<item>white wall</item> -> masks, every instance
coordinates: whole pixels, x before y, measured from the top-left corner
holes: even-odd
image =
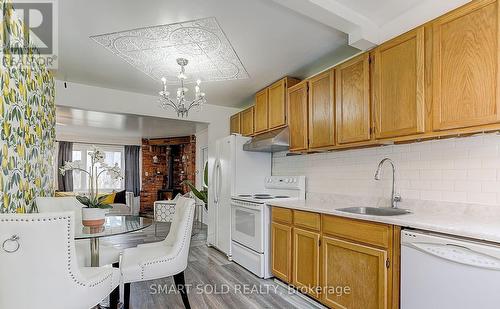
[[[387,156],[395,161],[398,173],[397,178],[397,190],[401,193],[403,201],[407,199],[450,202],[460,202],[500,206],[500,137],[497,133],[477,136],[381,147],[288,157],[283,153],[275,154],[273,158],[273,175],[305,175],[307,179],[307,193],[309,197],[333,194],[357,196],[364,200],[368,199],[390,198],[390,185],[391,173],[388,165],[384,168],[382,176],[383,181],[375,181],[373,177],[379,161]],[[384,206],[388,206],[389,199],[383,201]]]
[[[196,133],[196,188],[202,188],[203,171],[204,165],[203,167],[202,149],[208,146],[208,129],[204,129]],[[204,210],[203,217],[203,223],[208,223],[208,212]]]
[[[106,132],[94,132],[98,129],[92,128],[87,129],[89,130],[75,132],[72,128],[68,130],[67,127],[56,126],[56,140],[61,141],[67,141],[85,143],[107,144],[114,145],[141,145],[141,137],[133,136],[127,136],[112,134],[106,134]]]
[[[141,115],[167,118],[178,119],[176,113],[171,110],[164,110],[159,105],[157,96],[135,93],[68,82],[65,89],[63,81],[56,81],[56,105],[72,107],[87,110],[116,113]],[[215,142],[216,140],[229,134],[229,119],[231,115],[239,111],[239,109],[207,104],[203,108],[201,112],[192,111],[185,120],[208,123],[207,142],[209,149],[209,177],[211,178],[213,167],[215,152]],[[215,237],[213,233],[209,232],[209,237]],[[207,99],[210,103],[210,95],[208,92]]]

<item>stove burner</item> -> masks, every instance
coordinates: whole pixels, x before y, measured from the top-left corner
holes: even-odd
[[[269,194],[254,194],[255,197],[268,197],[272,195]]]
[[[261,200],[268,199],[272,199],[275,197],[269,196],[254,196],[255,199],[259,199]]]
[[[241,197],[250,197],[253,195],[245,194],[241,194],[237,196]]]
[[[279,196],[274,196],[274,198],[288,198],[291,196],[287,196],[281,195],[283,196],[277,195]]]

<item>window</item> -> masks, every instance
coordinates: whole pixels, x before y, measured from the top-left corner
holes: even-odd
[[[124,166],[124,146],[106,145],[96,145],[105,153],[105,157],[104,161],[109,165],[114,165],[116,162],[123,172]],[[91,151],[91,144],[80,144],[74,143],[73,148],[72,157],[73,161],[80,160],[82,168],[89,170],[91,162],[89,154]],[[112,180],[110,176],[106,173],[102,173],[98,180],[99,192],[110,192],[114,190],[123,190],[124,186],[124,180]],[[89,178],[87,174],[79,171],[73,171],[73,186],[75,192],[87,192],[89,188]]]

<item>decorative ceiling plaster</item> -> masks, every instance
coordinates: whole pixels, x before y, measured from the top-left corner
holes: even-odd
[[[178,83],[179,66],[176,61],[177,58],[185,58],[190,61],[185,70],[188,76],[187,83],[192,83],[199,79],[203,81],[218,81],[242,79],[249,78],[249,75],[215,17],[211,17],[192,21],[142,28],[93,36],[89,37],[147,75],[158,82],[164,76],[168,84],[173,85]]]

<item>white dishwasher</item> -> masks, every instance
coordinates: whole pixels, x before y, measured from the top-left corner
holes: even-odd
[[[422,231],[402,230],[401,237],[401,309],[500,309],[500,247],[485,243],[444,236]]]

